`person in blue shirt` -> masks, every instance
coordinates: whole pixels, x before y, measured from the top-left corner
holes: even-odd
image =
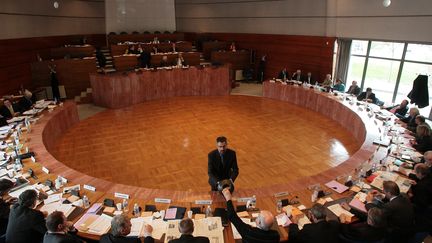
[[[340,79],[337,79],[335,85],[334,84],[333,89],[340,92],[344,92],[345,90],[345,86]]]

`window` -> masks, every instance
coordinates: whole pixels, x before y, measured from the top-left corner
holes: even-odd
[[[364,90],[368,87],[372,88],[378,99],[379,99],[387,104],[398,103],[406,98],[407,94],[411,91],[413,82],[419,74],[432,75],[432,45],[424,44],[382,41],[352,40],[351,53],[347,77],[347,83],[356,80]],[[431,105],[420,110],[421,114],[429,117],[431,111],[432,101],[432,76],[430,76],[428,86]]]

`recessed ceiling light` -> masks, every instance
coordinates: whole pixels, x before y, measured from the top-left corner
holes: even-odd
[[[54,8],[58,9],[57,8],[59,7],[59,3],[56,1],[55,0],[53,4]]]

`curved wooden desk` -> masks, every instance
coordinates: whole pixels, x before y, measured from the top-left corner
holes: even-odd
[[[96,73],[90,74],[91,85],[94,104],[109,108],[120,108],[150,100],[178,96],[213,96],[228,95],[231,91],[229,76],[229,66],[199,68],[195,67],[176,69],[143,70],[138,72],[118,73],[105,75]]]
[[[259,195],[260,197],[271,196],[278,192],[285,191],[297,191],[315,183],[325,183],[341,175],[349,174],[363,162],[368,160],[376,150],[376,146],[371,143],[378,135],[378,128],[374,123],[374,119],[368,117],[366,112],[359,111],[356,105],[351,106],[346,101],[341,102],[337,97],[296,86],[290,86],[274,83],[264,82],[264,96],[289,102],[311,109],[331,118],[350,131],[357,140],[361,142],[362,146],[355,154],[346,161],[337,166],[310,177],[298,179],[285,184],[275,186],[245,190],[240,188],[236,192],[237,196]],[[70,168],[55,159],[50,153],[54,147],[58,138],[70,127],[78,123],[78,118],[76,106],[73,102],[66,102],[62,107],[42,117],[38,123],[34,125],[32,131],[29,135],[30,139],[30,149],[36,153],[37,159],[44,166],[48,168],[51,172],[68,178],[72,183],[89,184],[95,186],[97,190],[109,193],[120,192],[129,194],[133,198],[152,199],[156,197],[166,197],[179,202],[190,202],[197,199],[208,199],[212,198],[219,202],[222,198],[216,198],[208,192],[179,191],[143,188],[113,183],[105,180],[89,176],[82,172]],[[143,97],[143,99],[154,99],[168,97],[159,93],[150,93],[154,96]],[[136,77],[135,73],[126,75]],[[175,91],[169,95],[176,95]]]

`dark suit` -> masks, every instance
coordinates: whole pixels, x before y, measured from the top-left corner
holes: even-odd
[[[7,228],[9,215],[10,213],[10,204],[6,202],[2,199],[0,197],[0,236],[5,234]]]
[[[418,152],[423,153],[427,151],[432,150],[432,138],[429,136],[425,136],[420,138],[421,137],[416,138],[416,140],[417,144],[413,145],[413,146]]]
[[[312,76],[308,77],[310,76],[306,76],[304,79],[304,82],[311,84],[315,84],[315,82]]]
[[[221,156],[217,148],[208,154],[208,169],[209,183],[212,187],[212,190],[217,190],[217,182],[226,179],[230,179],[234,182],[237,177],[239,173],[235,151],[231,150],[232,149],[227,149],[223,155],[223,162]]]
[[[304,79],[303,75],[302,74],[298,75],[297,73],[294,73],[291,78],[293,80],[299,81],[303,81]]]
[[[356,98],[360,101],[363,101],[364,99],[368,99],[372,100],[372,103],[375,104],[376,104],[377,100],[377,99],[374,93],[370,93],[367,97],[367,92],[363,92]]]
[[[389,236],[393,242],[404,242],[412,235],[414,222],[414,212],[413,207],[410,201],[406,198],[401,195],[399,195],[392,200],[386,203],[381,206],[386,220],[387,218],[388,228],[390,232]],[[366,206],[367,210],[373,207],[377,207],[377,205],[372,203],[367,203]]]
[[[169,243],[209,243],[209,239],[207,237],[203,237],[201,236],[195,237],[192,235],[188,235],[182,234],[180,238],[178,239],[174,239],[169,241]]]
[[[113,234],[108,233],[101,236],[99,243],[141,243],[140,239],[136,237],[132,237],[116,236],[111,235]],[[144,238],[144,243],[154,243],[154,239],[151,237],[149,236]]]
[[[68,233],[64,234],[54,233],[49,233],[47,232],[44,237],[44,239],[43,243],[83,243],[84,241],[80,239],[76,236],[72,234]]]
[[[280,237],[277,231],[271,229],[267,231],[260,229],[256,227],[253,227],[245,223],[240,219],[235,211],[231,199],[227,203],[227,214],[228,218],[232,223],[242,237],[242,242],[246,243],[267,242],[267,243],[274,242],[280,242]]]
[[[296,242],[307,243],[314,243],[318,242],[323,243],[336,243],[339,241],[340,223],[336,221],[326,221],[324,220],[319,222],[305,225],[300,231],[297,224],[289,224],[289,242],[298,243]]]
[[[33,103],[31,99],[29,99],[25,96],[21,98],[18,102],[17,107],[19,112],[21,112],[21,113],[26,111],[30,109],[31,108]]]
[[[341,232],[340,232],[343,237],[351,241],[362,242],[364,243],[369,242],[374,242],[379,241],[385,238],[387,232],[385,228],[379,228],[368,225],[365,221],[360,223],[348,224],[341,224]]]
[[[356,86],[351,85],[346,93],[358,96],[359,95],[361,90],[360,91],[360,87],[356,85]]]
[[[407,129],[413,132],[417,131],[416,130],[417,125],[415,121],[417,116],[410,116],[403,118],[399,121],[401,121],[407,124]]]
[[[43,213],[37,210],[15,204],[11,209],[9,216],[9,220],[6,233],[6,243],[27,243],[31,242],[33,243],[42,242],[43,237],[47,230],[45,225],[45,221]]]
[[[4,105],[3,104],[0,108],[0,115],[7,119],[11,119],[13,116],[8,108]],[[12,107],[15,113],[16,112],[19,111],[15,108],[17,107],[12,106]]]
[[[284,80],[288,78],[288,73],[285,71],[281,71],[278,76],[278,79],[280,79]]]

